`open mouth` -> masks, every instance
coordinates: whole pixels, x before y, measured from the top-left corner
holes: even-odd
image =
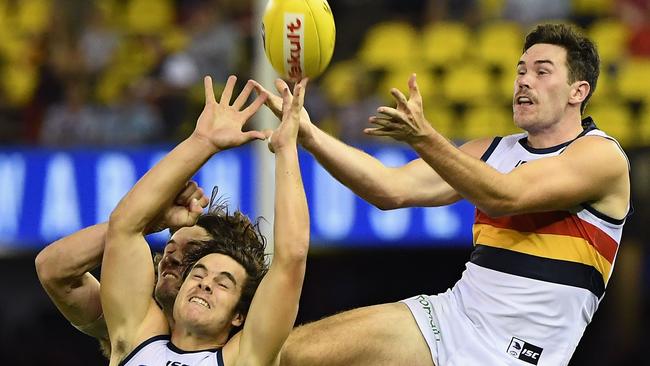
[[[179,277],[175,273],[171,272],[165,272],[162,274],[162,278],[168,279],[166,278],[178,279]]]
[[[209,303],[205,300],[201,298],[194,296],[190,298],[189,302],[191,303],[195,303],[199,305],[203,306],[209,309],[210,309],[210,307]]]
[[[518,105],[522,105],[526,106],[534,104],[531,98],[527,96],[518,96],[515,100],[516,104]]]

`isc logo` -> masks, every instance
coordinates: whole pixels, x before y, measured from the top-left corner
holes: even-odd
[[[304,63],[304,16],[301,14],[297,14],[285,13],[284,53],[285,59],[285,69],[287,73],[292,80],[299,80],[303,77]]]
[[[514,337],[511,340],[511,341],[507,350],[507,353],[514,357],[537,366],[540,357],[543,350],[542,348],[528,343],[518,338]]]
[[[178,361],[167,361],[166,366],[189,366],[189,365],[182,363]]]

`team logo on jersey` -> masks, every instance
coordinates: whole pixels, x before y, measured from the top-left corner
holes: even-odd
[[[507,350],[507,353],[514,357],[526,362],[537,365],[543,349],[540,347],[533,345],[513,336]]]

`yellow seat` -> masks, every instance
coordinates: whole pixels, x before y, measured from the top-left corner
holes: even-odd
[[[144,34],[155,34],[164,30],[168,27],[172,25],[174,16],[174,8],[171,0],[158,0],[154,1],[148,0],[131,0],[127,6],[125,15],[126,25],[129,30],[135,33]]]
[[[421,64],[421,59],[418,42],[419,42],[417,31],[410,24],[403,22],[384,22],[373,26],[366,34],[359,51],[359,57],[362,63],[370,69],[388,69],[400,67],[406,65]]]
[[[504,72],[508,72],[516,70],[516,66],[522,53],[523,41],[523,33],[520,25],[514,22],[498,21],[486,23],[478,32],[477,49],[479,58],[484,62],[499,69]]]
[[[480,12],[484,18],[489,19],[498,18],[502,16],[505,4],[505,0],[479,0],[479,6]]]
[[[431,102],[433,103],[424,103],[424,115],[427,120],[434,128],[437,131],[444,136],[449,139],[455,140],[459,139],[458,120],[449,105]]]
[[[427,66],[443,68],[445,69],[460,61],[465,57],[466,51],[471,40],[471,34],[467,26],[459,22],[437,22],[427,25],[423,30],[421,47],[423,55],[423,59]]]
[[[632,128],[633,123],[630,109],[624,105],[619,103],[604,103],[602,104],[596,104],[588,106],[586,110],[586,115],[592,116],[598,128],[602,130],[611,136],[617,139],[622,146],[631,146],[635,141],[635,135]]]
[[[19,107],[26,105],[32,97],[37,85],[38,80],[38,76],[35,69],[26,63],[19,62],[6,65],[1,69],[0,81],[3,92],[4,98],[9,105]]]
[[[612,64],[618,63],[627,53],[627,45],[629,37],[629,29],[622,21],[613,19],[604,19],[595,22],[588,30],[588,34],[597,46],[603,69]]]
[[[404,69],[398,69],[387,72],[383,77],[378,84],[377,94],[387,102],[394,103],[394,99],[390,93],[391,88],[396,88],[399,90],[408,98],[410,93],[408,87],[408,80],[413,73],[416,73],[417,77],[417,82],[425,107],[428,102],[434,98],[436,89],[436,83],[432,74],[426,70],[418,70],[406,68]]]
[[[631,101],[650,102],[650,88],[648,84],[650,81],[650,59],[633,59],[621,65],[617,79],[616,89],[620,96],[625,99]]]
[[[442,84],[443,95],[452,103],[479,104],[486,104],[490,102],[495,93],[490,76],[484,65],[471,63],[467,62],[456,66],[450,69],[443,79]]]
[[[44,32],[48,26],[51,18],[51,2],[46,0],[22,0],[15,3],[18,5],[16,11],[14,19],[17,23],[18,28],[22,31],[32,34],[36,34]]]
[[[615,0],[572,0],[572,12],[577,15],[582,16],[594,16],[601,17],[613,14],[615,4]]]
[[[29,39],[25,37],[22,37],[16,29],[7,29],[0,31],[0,54],[4,58],[8,59],[11,63],[15,63],[24,62],[29,56],[30,52],[32,52],[32,46]]]
[[[367,88],[366,71],[357,61],[340,61],[331,65],[321,79],[321,84],[326,97],[331,104],[335,106],[342,106],[357,102],[360,98],[363,90]]]
[[[513,133],[512,113],[506,108],[492,105],[493,106],[477,106],[470,108],[465,112],[462,133],[463,140],[470,140],[487,137],[498,136],[504,136]]]

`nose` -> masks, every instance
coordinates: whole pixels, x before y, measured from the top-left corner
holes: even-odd
[[[207,279],[204,279],[199,283],[198,287],[202,290],[208,293],[212,293],[212,291],[210,283]]]
[[[523,74],[518,74],[516,79],[515,82],[515,88],[517,91],[524,88],[529,89],[530,89],[530,82],[531,78],[528,72],[527,72]]]

